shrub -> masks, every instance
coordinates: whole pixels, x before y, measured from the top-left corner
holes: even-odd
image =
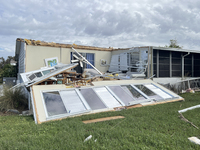
[[[25,96],[22,88],[19,88],[11,89],[8,87],[4,86],[2,92],[2,96],[0,98],[0,111],[4,111],[8,109],[17,109],[22,108],[22,109],[26,107],[27,107],[27,100]]]

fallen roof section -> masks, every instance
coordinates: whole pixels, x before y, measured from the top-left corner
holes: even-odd
[[[68,117],[99,112],[119,110],[121,108],[133,106],[138,104],[142,105],[143,104],[147,105],[148,104],[150,105],[158,103],[167,102],[178,100],[183,100],[183,98],[163,87],[157,84],[151,80],[118,80],[114,81],[102,81],[93,83],[95,86],[76,88],[68,88],[64,85],[33,85],[31,89],[32,97],[31,96],[34,115],[35,119],[37,123],[47,122],[45,121],[60,119]]]
[[[48,73],[40,77],[35,79],[32,81],[30,81],[26,87],[29,87],[33,85],[36,85],[46,80],[59,74],[66,71],[67,70],[69,70],[74,68],[79,64],[77,63],[73,63],[75,64],[70,64],[59,66],[55,66],[56,68],[54,71],[52,68],[51,72]]]

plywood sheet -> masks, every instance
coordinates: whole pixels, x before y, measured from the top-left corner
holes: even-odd
[[[99,122],[111,120],[119,119],[126,118],[123,116],[115,116],[113,117],[109,117],[96,119],[83,121],[82,122],[86,124],[91,123]]]

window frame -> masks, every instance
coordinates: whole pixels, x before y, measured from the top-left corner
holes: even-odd
[[[81,55],[85,55],[83,56],[92,64],[87,58],[87,54],[93,54],[94,55],[93,66],[95,66],[95,53],[94,53],[80,52]],[[71,61],[72,60],[76,60],[74,59],[72,58],[74,58],[73,55],[74,54],[76,54],[80,59],[80,56],[75,52],[71,52],[70,57],[70,63]],[[90,64],[84,63],[83,63],[83,69],[91,69],[93,68],[89,68],[86,66]]]

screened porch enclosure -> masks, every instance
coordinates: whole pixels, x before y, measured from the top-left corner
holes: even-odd
[[[159,78],[162,77],[200,77],[200,54],[198,53],[175,51],[164,50],[154,49],[153,52],[153,74],[155,74],[155,77]]]

